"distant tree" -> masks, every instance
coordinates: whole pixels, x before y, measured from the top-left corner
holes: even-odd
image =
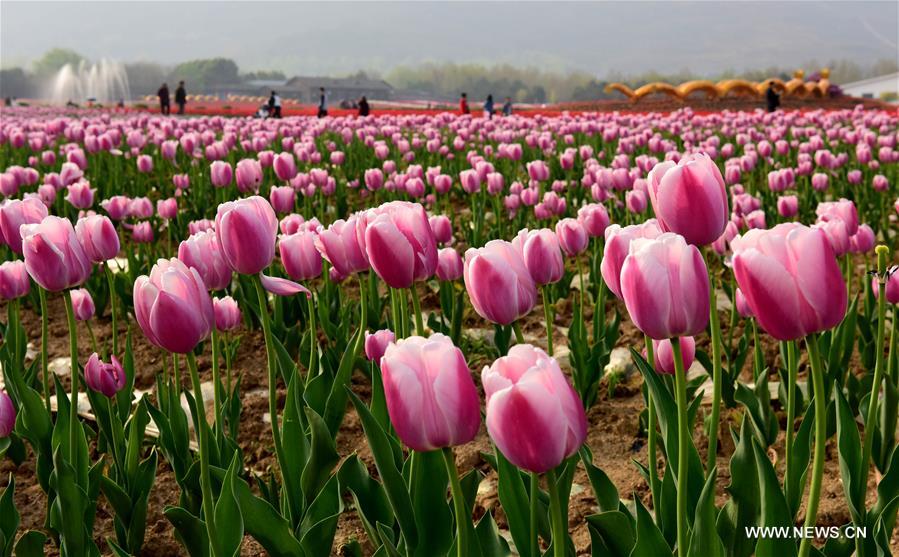
[[[43,77],[49,76],[54,74],[67,64],[71,64],[76,67],[81,61],[85,59],[82,55],[70,49],[58,48],[53,48],[45,53],[42,57],[32,62],[33,73],[38,76]]]
[[[258,70],[242,74],[242,80],[246,81],[257,80],[275,80],[286,81],[286,75],[281,70]]]
[[[201,89],[207,86],[238,83],[240,79],[237,64],[232,60],[223,58],[193,60],[180,63],[171,71],[169,80],[176,83],[181,80],[187,81],[192,89]]]
[[[0,70],[0,97],[33,97],[37,91],[37,86],[32,77],[21,68],[12,68],[8,69]]]
[[[167,70],[158,64],[150,62],[135,62],[124,65],[129,85],[132,95],[137,96],[141,96],[155,93],[168,76]]]

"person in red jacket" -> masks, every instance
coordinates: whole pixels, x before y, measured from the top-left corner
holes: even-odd
[[[463,92],[460,98],[460,110],[461,114],[465,115],[470,113],[470,111],[467,99],[467,93]]]

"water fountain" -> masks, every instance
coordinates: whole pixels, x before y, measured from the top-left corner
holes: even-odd
[[[46,95],[52,104],[62,105],[71,102],[81,103],[87,101],[103,103],[111,103],[130,99],[130,89],[124,63],[103,59],[98,62],[91,64],[83,60],[76,67],[71,64],[64,65],[57,73],[50,84],[50,88]]]

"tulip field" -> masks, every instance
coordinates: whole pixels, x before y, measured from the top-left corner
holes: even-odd
[[[860,106],[853,109],[644,113],[562,112],[491,118],[435,113],[266,119],[214,116],[176,117],[86,109],[4,108],[0,114],[0,557],[130,555],[460,557],[592,555],[613,557],[886,556],[899,554],[899,450],[896,443],[899,408],[899,227],[899,114]]]

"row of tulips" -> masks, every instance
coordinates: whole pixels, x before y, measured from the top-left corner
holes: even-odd
[[[104,542],[117,555],[139,554],[160,454],[176,476],[180,500],[164,511],[189,555],[237,555],[247,534],[276,556],[330,553],[339,518],[351,500],[371,546],[385,555],[502,555],[512,550],[489,511],[474,523],[474,495],[484,475],[477,469],[459,473],[452,448],[473,441],[483,421],[479,391],[466,360],[476,354],[494,361],[481,372],[486,429],[493,449],[480,455],[497,474],[498,496],[515,552],[524,556],[574,554],[566,518],[575,472],[585,470],[600,512],[586,518],[594,555],[888,554],[899,501],[899,458],[894,458],[899,375],[894,331],[886,343],[888,305],[899,302],[899,285],[890,268],[891,187],[896,181],[896,115],[862,111],[713,115],[588,115],[490,121],[450,115],[269,121],[46,115],[12,110],[0,129],[3,204],[0,213],[5,262],[0,267],[0,295],[8,304],[0,357],[6,391],[0,394],[0,451],[19,462],[29,445],[48,504],[45,530],[66,555],[99,555],[92,525],[101,493],[115,513],[115,535]],[[647,465],[638,465],[648,484],[653,514],[637,499],[623,500],[586,445],[588,408],[600,403],[599,383],[619,336],[621,306],[646,339],[643,353],[630,349],[643,379],[646,407]],[[240,446],[241,390],[232,368],[241,323],[263,330],[272,446],[276,462],[266,482],[250,475]],[[871,535],[814,548],[810,539],[749,539],[746,527],[795,524],[816,525],[827,441],[835,431],[850,520]],[[48,297],[59,293],[67,311],[71,368],[68,387],[48,369]],[[152,397],[135,401],[131,322],[165,354]],[[742,408],[724,508],[715,505],[722,408]],[[339,455],[335,441],[350,406],[360,418],[378,474],[355,455]],[[0,547],[23,555],[39,553],[46,535],[36,530],[17,536],[18,518],[3,523]],[[695,359],[711,380],[705,463],[693,442],[705,378],[686,374]],[[783,466],[766,458],[780,430],[767,382],[778,375],[785,421]],[[29,363],[22,305],[36,309],[42,319],[40,357]],[[468,306],[494,328],[487,348],[466,327]],[[538,303],[541,297],[546,333],[528,342],[522,327]],[[210,347],[212,411],[208,414],[197,360]],[[873,281],[858,280],[856,263],[874,249],[879,237]],[[96,340],[90,324],[109,309],[112,338]],[[95,423],[79,420],[78,387],[83,381]],[[85,321],[94,354],[81,360],[77,321]],[[367,403],[349,388],[356,369],[371,384]],[[758,329],[780,342],[780,358],[768,362]],[[809,391],[798,389],[801,341],[806,347]],[[875,505],[866,506],[870,464],[880,474]],[[566,352],[554,347],[554,325],[567,324]],[[6,516],[16,516],[11,482],[0,501]],[[731,300],[729,320],[722,321],[719,291]],[[154,445],[144,445],[151,418],[159,433]],[[752,384],[739,380],[751,350]],[[763,208],[774,206],[778,217],[770,229]],[[864,364],[857,374],[848,368],[855,352]],[[708,332],[708,352],[694,338]]]

